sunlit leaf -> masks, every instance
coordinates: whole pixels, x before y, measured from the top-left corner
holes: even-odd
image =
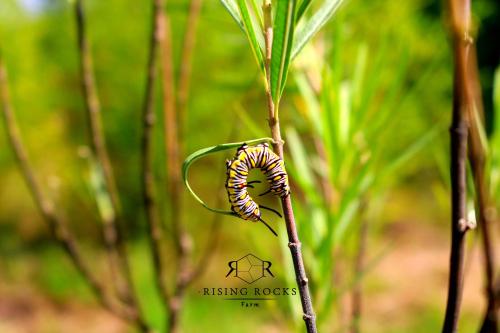
[[[243,108],[240,104],[235,105],[235,110],[236,114],[241,121],[243,126],[247,128],[252,135],[258,137],[263,137],[266,135],[262,125],[263,124],[259,125],[256,121],[256,120],[249,115],[248,111]]]
[[[293,48],[291,56],[291,59],[294,59],[311,38],[327,23],[341,4],[343,0],[326,0],[323,4],[302,27],[298,30],[295,38],[293,44]]]
[[[246,34],[250,43],[251,48],[259,67],[263,72],[264,68],[264,43],[262,31],[260,26],[256,23],[256,19],[252,17],[252,16],[247,5],[247,0],[238,0],[237,4],[241,15]]]
[[[294,23],[295,11],[295,6],[296,0],[279,0],[277,6],[273,31],[273,38],[270,74],[271,78],[271,89],[273,100],[277,106],[286,82],[290,60],[294,31],[295,21]]]
[[[222,4],[226,9],[238,25],[243,31],[245,30],[243,22],[240,14],[238,10],[238,7],[235,0],[220,0]]]
[[[308,8],[312,1],[310,0],[303,0],[300,4],[297,10],[296,17],[296,22],[299,22],[305,12]]]
[[[293,162],[295,167],[298,171],[295,178],[300,184],[306,195],[307,195],[308,199],[316,202],[320,202],[317,191],[317,187],[315,183],[314,176],[311,169],[308,161],[308,157],[305,149],[299,136],[294,128],[287,128],[287,140],[288,144],[291,154]]]

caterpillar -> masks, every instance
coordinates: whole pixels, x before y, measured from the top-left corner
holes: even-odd
[[[251,169],[260,168],[270,185],[269,190],[259,195],[260,196],[270,193],[284,198],[290,194],[290,189],[288,181],[288,176],[285,169],[283,160],[270,149],[268,143],[264,143],[251,147],[246,144],[239,147],[233,159],[226,161],[227,171],[227,177],[225,185],[227,191],[229,203],[231,204],[231,210],[234,214],[243,219],[255,222],[259,221],[264,224],[277,236],[276,232],[261,218],[261,209],[265,209],[273,212],[281,217],[280,213],[271,208],[257,204],[248,193],[247,188],[253,188],[252,184],[261,181],[255,181],[247,182],[248,173]]]

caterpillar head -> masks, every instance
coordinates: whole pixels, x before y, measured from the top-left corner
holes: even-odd
[[[237,149],[237,152],[239,152],[248,148],[248,145],[245,143]]]

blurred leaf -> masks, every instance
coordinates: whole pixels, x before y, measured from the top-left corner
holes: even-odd
[[[244,32],[245,30],[244,25],[240,13],[239,15],[238,7],[235,0],[220,0],[220,1],[238,25]]]
[[[315,182],[313,174],[310,167],[305,149],[299,136],[294,128],[287,128],[287,140],[294,165],[297,171],[295,178],[300,183],[302,190],[304,190],[307,199],[317,204],[321,202],[321,200],[317,192],[317,186]]]
[[[263,56],[264,45],[263,36],[261,28],[257,24],[257,28],[256,26],[255,19],[252,19],[252,16],[248,8],[246,0],[238,0],[238,5],[243,22],[246,33],[250,43],[251,48],[259,67],[263,72],[264,68],[264,54]]]
[[[500,67],[498,67],[495,72],[493,87],[493,96],[494,116],[493,114],[494,121],[493,132],[490,141],[490,159],[489,163],[490,173],[491,190],[493,198],[498,198],[500,195],[499,190],[500,192]]]
[[[360,105],[362,96],[363,95],[364,81],[366,69],[368,52],[368,47],[365,43],[361,43],[358,49],[357,57],[352,83],[352,99],[353,109],[356,113]],[[359,114],[362,112],[358,112]]]
[[[192,163],[201,158],[210,154],[222,151],[233,149],[239,147],[244,144],[252,145],[261,143],[266,142],[272,143],[274,139],[268,138],[262,138],[240,142],[222,144],[201,149],[193,153],[187,157],[182,166],[182,175],[184,183],[188,190],[191,195],[201,204],[207,209],[213,212],[222,214],[227,215],[234,215],[234,213],[230,211],[215,209],[208,206],[193,190],[190,185],[188,181],[188,171]]]
[[[326,0],[323,4],[313,15],[298,31],[293,43],[293,48],[291,56],[291,59],[294,59],[311,38],[325,25],[339,7],[343,0]]]
[[[253,135],[257,137],[264,137],[266,134],[264,130],[263,131],[263,126],[261,126],[249,115],[248,111],[241,106],[239,103],[235,105],[235,110],[236,114],[241,121],[243,126],[249,129],[249,130],[252,134]]]
[[[256,19],[258,23],[261,30],[262,32],[264,28],[263,14],[262,11],[262,7],[257,4],[257,1],[259,0],[251,0],[252,9],[254,13]],[[265,49],[264,42],[264,41],[262,38],[262,46],[263,50]],[[262,36],[263,37],[263,33]]]
[[[101,166],[95,158],[90,151],[86,150],[83,156],[88,162],[89,169],[88,176],[89,184],[97,205],[99,214],[103,223],[109,223],[114,219],[115,215],[111,201],[110,195],[106,189],[105,180],[103,170]]]
[[[286,82],[288,71],[293,40],[295,22],[294,17],[296,0],[279,0],[277,6],[273,30],[273,38],[270,73],[271,81],[271,92],[274,101],[277,107]]]
[[[344,147],[348,143],[349,139],[350,128],[351,106],[351,88],[349,82],[343,82],[340,87],[340,97],[339,101],[337,125],[338,125],[337,136],[338,134],[338,142],[339,146]]]
[[[396,159],[385,165],[385,167],[377,180],[380,181],[385,177],[394,177],[394,174],[398,168],[402,167],[406,163],[428,144],[429,144],[434,137],[436,137],[439,128],[436,126],[420,137],[403,151]]]
[[[307,107],[301,110],[305,112],[308,119],[313,127],[315,132],[322,135],[323,131],[323,127],[321,123],[321,115],[320,106],[318,102],[317,97],[315,93],[309,83],[305,74],[301,72],[295,74],[295,78],[297,86],[299,90],[300,94],[305,102]]]
[[[493,135],[496,139],[498,141],[497,144],[500,144],[500,65],[495,71],[493,87],[493,94],[494,114],[494,118],[495,122],[494,127],[494,133]]]
[[[303,0],[298,8],[296,16],[296,22],[299,22],[305,12],[311,3],[311,0]]]

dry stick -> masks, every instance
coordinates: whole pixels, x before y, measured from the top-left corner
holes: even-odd
[[[480,332],[483,333],[498,333],[498,325],[497,304],[495,298],[494,273],[494,253],[489,231],[490,231],[491,220],[488,217],[488,202],[483,172],[484,168],[476,167],[480,170],[476,170],[475,162],[471,161],[477,197],[477,214],[479,222],[479,226],[482,238],[486,283],[485,289],[486,289],[487,306]]]
[[[202,4],[202,0],[192,0],[189,11],[181,57],[181,67],[179,81],[179,88],[177,92],[177,105],[175,101],[174,81],[170,21],[166,14],[165,37],[163,41],[164,58],[164,111],[165,115],[166,151],[168,158],[167,170],[168,180],[168,189],[173,230],[173,235],[177,259],[174,291],[169,301],[168,316],[168,331],[174,333],[180,331],[179,318],[187,287],[195,277],[189,265],[189,259],[191,251],[191,240],[183,225],[181,210],[182,206],[182,193],[181,162],[180,158],[183,154],[183,148],[182,144],[184,135],[182,129],[187,110],[187,100],[189,92],[193,52],[195,46],[197,26]]]
[[[175,274],[175,284],[173,292],[169,299],[167,311],[168,313],[168,332],[177,332],[179,328],[179,315],[183,300],[185,286],[184,282],[186,273],[188,269],[188,261],[190,250],[190,240],[182,224],[182,216],[181,211],[182,199],[180,165],[180,155],[181,145],[179,141],[178,127],[179,117],[176,111],[174,87],[170,26],[168,25],[165,29],[167,33],[163,41],[164,78],[163,82],[164,92],[164,128],[166,140],[165,144],[167,159],[167,174],[168,184],[167,189],[169,197],[170,217],[172,221],[173,229],[173,238],[177,260]]]
[[[482,116],[484,111],[482,103],[481,89],[477,69],[477,64],[475,54],[475,47],[472,46],[469,62],[470,78],[475,101],[475,109],[469,109],[470,128],[469,143],[469,159],[473,176],[476,195],[476,213],[482,239],[484,262],[487,305],[480,331],[482,333],[498,333],[498,317],[496,312],[497,306],[495,299],[494,272],[495,274],[495,255],[490,236],[490,227],[493,222],[489,212],[491,205],[491,200],[489,194],[489,182],[485,174],[486,151],[481,136],[481,132],[484,121]]]
[[[171,40],[169,20],[167,20],[166,34],[163,47],[164,51],[164,78],[163,82],[164,92],[164,128],[166,140],[165,144],[167,160],[167,176],[168,182],[167,187],[170,212],[170,217],[173,225],[172,234],[175,245],[175,250],[177,261],[175,272],[175,288],[169,300],[167,309],[168,323],[168,332],[174,332],[178,330],[179,324],[179,314],[182,304],[182,297],[183,293],[179,289],[179,277],[187,266],[187,258],[189,255],[189,237],[185,234],[181,219],[182,218],[181,209],[182,200],[181,196],[180,169],[179,159],[180,153],[180,147],[178,131],[178,120],[175,103]]]
[[[123,319],[133,323],[137,322],[136,314],[120,306],[114,300],[106,291],[106,289],[96,277],[84,261],[81,255],[74,238],[67,227],[66,222],[57,215],[50,200],[45,196],[29,162],[27,153],[22,143],[21,137],[15,121],[10,103],[7,85],[7,73],[0,58],[0,96],[2,104],[2,112],[6,128],[8,139],[23,177],[34,200],[41,214],[47,223],[52,235],[64,250],[76,268],[102,305],[114,314]]]
[[[471,42],[469,34],[470,8],[469,0],[449,0],[449,8],[451,12],[454,65],[453,102],[452,124],[450,129],[451,143],[451,173],[452,207],[451,235],[452,239],[451,248],[448,294],[445,319],[442,332],[447,333],[456,332],[460,309],[463,285],[463,267],[465,247],[465,234],[472,225],[467,221],[466,206],[466,168],[468,128],[467,109],[473,106],[472,95],[467,81],[468,77],[468,59]]]
[[[80,59],[81,84],[83,92],[91,142],[91,148],[103,172],[106,189],[110,196],[113,212],[111,216],[103,218],[103,234],[109,258],[112,278],[115,283],[118,295],[123,300],[132,307],[137,314],[138,325],[142,331],[150,331],[141,311],[138,299],[136,294],[127,253],[119,223],[120,209],[119,197],[109,156],[107,151],[98,95],[93,73],[92,58],[86,33],[85,14],[81,0],[77,0],[75,4],[75,11]]]
[[[116,282],[118,295],[129,302],[136,303],[132,291],[132,280],[125,250],[117,223],[117,217],[119,210],[119,200],[111,164],[107,150],[101,115],[101,110],[94,76],[91,56],[86,31],[85,15],[83,7],[82,0],[75,1],[75,12],[80,62],[81,86],[83,93],[92,152],[97,159],[98,164],[102,169],[104,177],[106,190],[110,195],[113,212],[110,216],[104,217],[103,226],[103,234],[108,254],[112,276],[112,280]],[[121,272],[125,273],[125,281],[122,280]]]
[[[210,227],[209,236],[201,257],[196,265],[192,265],[196,268],[191,271],[188,276],[186,284],[189,285],[195,280],[201,276],[207,268],[210,261],[214,254],[219,241],[220,235],[219,231],[221,223],[220,222],[223,215],[219,214],[215,214],[214,218]],[[220,200],[221,204],[224,201]]]
[[[288,245],[290,249],[303,310],[303,317],[306,327],[308,333],[317,333],[316,322],[316,317],[313,308],[305,269],[302,257],[301,244],[298,235],[291,200],[291,194],[281,199],[281,203],[289,241]],[[279,118],[277,112],[278,105],[274,104],[270,88],[270,66],[272,50],[273,31],[271,17],[271,0],[266,0],[263,5],[263,9],[265,18],[265,39],[266,55],[265,60],[266,82],[266,92],[268,111],[268,121],[274,143],[273,148],[280,158],[284,160],[283,147],[283,141],[280,132]]]
[[[161,39],[164,38],[164,18],[163,16],[164,4],[162,0],[152,0],[152,16],[153,18],[151,30],[147,68],[147,75],[143,111],[142,157],[141,161],[142,177],[143,201],[146,214],[146,218],[148,229],[148,234],[150,243],[155,275],[155,282],[159,290],[161,299],[165,306],[168,306],[168,301],[169,297],[167,287],[165,283],[165,264],[162,257],[162,228],[157,213],[155,186],[153,167],[153,133],[155,122],[154,97],[154,91],[157,74],[157,58],[158,49]]]
[[[182,49],[179,78],[178,97],[178,108],[180,112],[180,117],[179,122],[182,134],[182,127],[184,123],[185,111],[189,94],[191,77],[192,67],[192,61],[196,39],[197,28],[202,7],[202,0],[191,0],[188,17],[186,24],[186,29],[184,37],[184,41]]]

